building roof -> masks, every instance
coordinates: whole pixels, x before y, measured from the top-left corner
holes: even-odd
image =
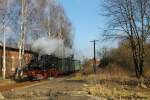
[[[90,64],[93,64],[94,62],[93,58],[92,60],[91,58],[89,61]],[[96,59],[96,64],[100,64],[100,60],[98,59]]]
[[[19,49],[16,44],[10,45],[6,44],[6,50],[18,51],[19,53]],[[32,53],[36,53],[31,50],[31,46],[30,45],[26,45],[25,48],[25,52]],[[2,43],[0,41],[0,49],[4,48],[3,47]]]

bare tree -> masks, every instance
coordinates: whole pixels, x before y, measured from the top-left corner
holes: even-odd
[[[52,38],[56,38],[60,37],[64,40],[64,44],[70,47],[72,46],[72,26],[69,20],[66,15],[63,7],[54,0],[9,0],[9,4],[10,6],[8,8],[4,6],[2,6],[6,9],[10,12],[11,12],[10,17],[11,15],[11,21],[10,25],[13,29],[16,36],[16,41],[20,41],[19,42],[20,49],[21,48],[25,47],[20,45],[24,45],[26,39],[26,42],[30,41],[29,43],[41,37],[46,37],[48,36]],[[1,0],[1,6],[2,4],[4,5],[6,0]],[[22,26],[22,29],[19,27]],[[19,36],[19,40],[17,40],[18,38]],[[22,44],[21,42],[22,40]]]
[[[145,49],[144,45],[146,42],[150,34],[150,12],[150,0],[104,0],[104,6],[103,6],[105,9],[105,15],[110,18],[109,27],[109,29],[104,33],[105,38],[115,38],[113,39],[119,38],[123,38],[128,40],[130,45],[131,51],[132,49],[132,54],[135,70],[137,78],[141,78],[141,76],[143,76],[144,59],[145,55]]]
[[[64,44],[69,45],[71,47],[70,45],[72,45],[72,26],[68,19],[66,15],[63,7],[58,4],[55,0],[31,0],[28,5],[29,5],[28,9],[28,18],[27,16],[28,24],[27,26],[29,31],[28,34],[31,34],[27,37],[33,37],[34,40],[44,36],[47,36],[51,38],[57,38],[62,37],[60,38],[64,40]]]

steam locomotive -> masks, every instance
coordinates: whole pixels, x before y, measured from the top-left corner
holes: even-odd
[[[38,57],[34,57],[34,59],[32,59],[30,63],[23,69],[23,73],[27,76],[29,80],[37,80],[46,79],[50,77],[57,77],[61,75],[67,75],[75,72],[80,70],[81,68],[81,64],[79,60],[74,60],[72,55],[72,57],[64,58],[59,58],[52,55],[44,55],[40,57],[40,60]]]

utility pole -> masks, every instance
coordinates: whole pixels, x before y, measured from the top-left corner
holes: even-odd
[[[96,75],[96,46],[95,46],[97,41],[99,40],[94,40],[89,42],[93,42],[94,47],[94,51],[93,64],[93,70]]]

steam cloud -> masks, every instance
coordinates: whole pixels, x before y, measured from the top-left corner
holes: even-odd
[[[44,37],[37,39],[32,45],[31,49],[33,50],[31,51],[37,52],[41,55],[52,55],[56,56],[60,58],[65,58],[71,56],[72,52],[72,51],[69,47],[65,47],[63,40],[55,38],[51,39]]]

